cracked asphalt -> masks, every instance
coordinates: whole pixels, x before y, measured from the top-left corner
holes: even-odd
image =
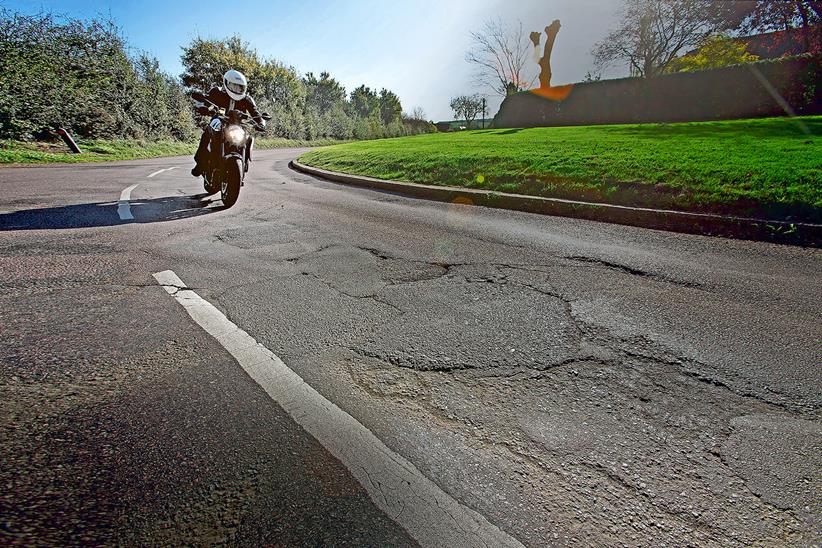
[[[414,539],[378,509],[346,469],[280,409],[217,342],[204,333],[150,276],[168,268],[276,355],[315,389],[353,417],[455,499],[528,546],[816,546],[822,543],[822,321],[822,254],[820,250],[688,235],[414,199],[328,183],[289,170],[287,163],[299,150],[259,151],[238,204],[229,211],[203,197],[184,157],[100,165],[0,169],[0,482],[1,537],[4,544],[275,545],[414,545]],[[120,221],[116,210],[120,190],[137,182],[131,204],[134,221]],[[148,179],[147,174],[172,165],[179,168]]]

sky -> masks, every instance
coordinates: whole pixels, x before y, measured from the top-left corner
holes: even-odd
[[[479,29],[485,20],[498,17],[510,25],[522,20],[525,33],[540,31],[557,18],[563,23],[552,54],[553,84],[580,82],[594,66],[590,51],[615,23],[619,0],[247,0],[240,2],[133,0],[0,0],[1,7],[25,13],[45,11],[83,19],[99,15],[114,17],[132,48],[156,56],[164,72],[181,75],[180,49],[196,37],[224,38],[237,33],[263,56],[275,58],[296,68],[299,73],[328,71],[350,91],[361,84],[378,89],[387,88],[398,94],[406,112],[421,106],[429,119],[436,121],[453,119],[448,102],[456,95],[479,93],[488,96],[490,115],[496,112],[500,99],[473,83],[472,68],[463,58],[470,45],[470,31]],[[603,75],[607,77],[626,75],[626,67],[615,67]],[[539,70],[535,62],[528,63],[535,76]]]

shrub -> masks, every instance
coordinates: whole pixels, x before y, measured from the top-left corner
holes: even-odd
[[[51,15],[24,16],[0,8],[0,69],[4,76],[0,81],[0,138],[29,139],[50,135],[57,127],[67,127],[79,137],[92,138],[170,137],[187,138],[194,130],[190,109],[176,80],[160,72],[156,60],[145,56],[130,59],[118,28],[110,21],[95,19],[88,21],[55,18]]]

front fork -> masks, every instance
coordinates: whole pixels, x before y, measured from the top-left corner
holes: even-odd
[[[254,140],[253,136],[249,135],[247,143],[245,149],[244,170],[247,174],[252,158],[253,144]]]
[[[244,176],[248,171],[252,157],[253,143],[253,137],[249,135],[248,139],[245,146],[241,149],[240,154],[241,159],[243,163],[243,178],[241,182],[241,186],[244,186]],[[229,155],[224,155],[224,158],[228,156]]]

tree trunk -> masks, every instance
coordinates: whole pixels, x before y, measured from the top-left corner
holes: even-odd
[[[804,51],[809,53],[811,46],[811,29],[809,21],[809,14],[804,0],[797,0],[796,3],[798,11],[802,20],[802,32]]]
[[[543,56],[538,63],[541,68],[541,71],[539,76],[540,88],[545,89],[550,88],[552,75],[550,60],[555,41],[561,25],[559,20],[555,20],[551,25],[545,28],[547,39],[544,48]]]

